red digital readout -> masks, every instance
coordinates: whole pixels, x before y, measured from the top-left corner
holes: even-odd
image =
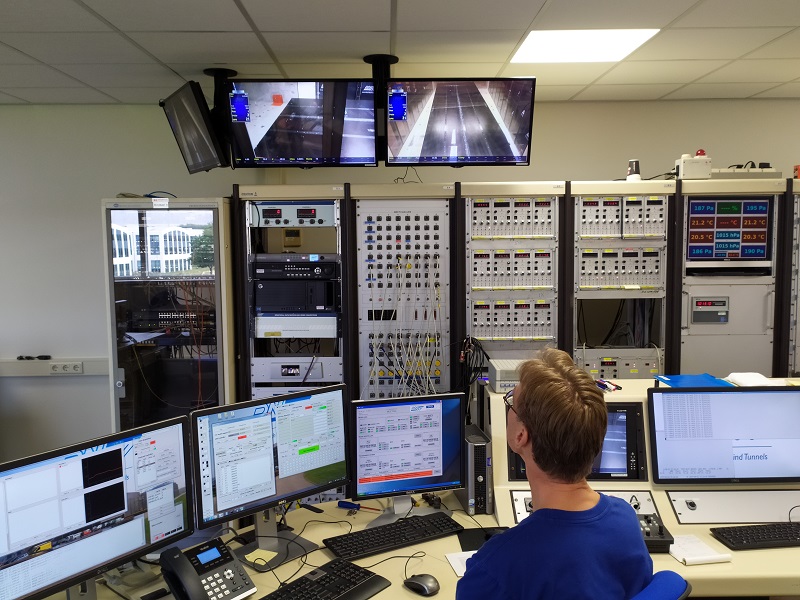
[[[716,217],[716,227],[719,229],[739,229],[741,226],[741,217],[730,217],[727,216],[723,217]]]
[[[742,232],[742,242],[767,242],[767,236],[766,232]]]
[[[714,232],[690,232],[689,236],[690,242],[708,242],[710,243],[714,241]]]

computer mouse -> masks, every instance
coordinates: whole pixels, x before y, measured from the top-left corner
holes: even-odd
[[[407,588],[420,595],[425,596],[432,596],[438,593],[440,586],[438,581],[433,575],[427,574],[415,574],[405,580],[404,584]]]

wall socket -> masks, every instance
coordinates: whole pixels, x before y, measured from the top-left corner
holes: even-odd
[[[51,361],[49,364],[49,372],[53,375],[68,375],[83,374],[83,361],[67,362],[55,362]]]

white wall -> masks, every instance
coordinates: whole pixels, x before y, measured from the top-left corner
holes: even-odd
[[[414,172],[395,167],[294,170],[224,170],[188,175],[162,111],[156,106],[0,106],[0,361],[14,360],[17,355],[49,354],[58,359],[108,358],[101,200],[122,193],[168,192],[180,197],[230,196],[233,184],[392,183],[398,177],[415,180]],[[430,167],[415,170],[424,182],[532,180],[606,180],[624,178],[629,158],[639,158],[645,179],[670,170],[678,156],[704,147],[716,168],[750,160],[771,162],[786,178],[800,158],[800,137],[797,133],[800,100],[729,100],[634,103],[543,103],[536,106],[531,167],[461,168]],[[0,371],[0,398],[0,461],[107,433],[112,422],[107,375],[64,378],[16,376],[13,361]]]

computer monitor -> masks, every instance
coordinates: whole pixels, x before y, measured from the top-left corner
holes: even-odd
[[[193,530],[192,492],[190,478],[188,418],[178,417],[0,465],[0,597],[34,599],[48,596],[85,581],[92,585],[96,577],[103,572],[187,537]]]
[[[663,484],[800,483],[800,402],[800,387],[742,387],[726,386],[713,388],[653,388],[648,390],[648,400],[650,452],[654,482]]]
[[[607,406],[608,412],[608,424],[601,451],[595,459],[587,478],[589,480],[622,480],[647,481],[646,447],[645,447],[643,406],[641,402],[608,402]],[[508,452],[509,480],[527,481],[524,462],[521,457],[509,449]]]
[[[376,151],[375,93],[372,80],[256,80],[237,79],[228,81],[232,86],[229,96],[233,167],[268,167],[377,166]]]
[[[388,95],[386,117],[387,165],[404,166],[420,166],[529,165],[536,79],[493,78],[489,79],[437,79],[389,80],[385,91]]]
[[[197,524],[200,529],[268,510],[348,483],[347,460],[346,385],[340,384],[259,400],[253,400],[191,412],[197,505]],[[236,553],[246,563],[246,556],[258,548],[275,552],[277,556],[266,564],[271,568],[316,549],[316,545],[277,527],[274,512],[270,511],[266,520],[262,514],[255,517],[255,542],[238,549]]]
[[[352,462],[353,476],[349,494],[352,499],[362,501],[379,498],[393,497],[392,505],[369,525],[389,523],[411,514],[420,514],[427,510],[412,507],[410,494],[429,493],[463,487],[465,480],[464,438],[465,434],[465,396],[461,393],[409,397],[401,397],[352,401],[351,418],[354,441]]]
[[[187,168],[190,174],[228,165],[227,153],[213,125],[211,114],[200,84],[194,81],[189,81],[170,96],[158,103],[164,111]]]

